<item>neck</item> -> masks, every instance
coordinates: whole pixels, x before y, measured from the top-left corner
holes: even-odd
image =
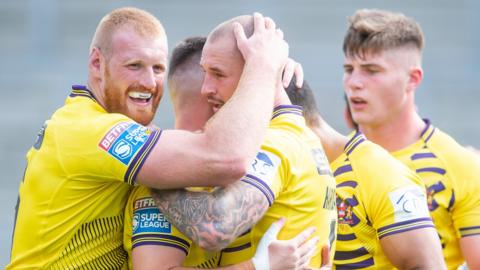
[[[106,107],[104,103],[104,94],[100,89],[100,83],[97,81],[90,79],[88,81],[87,87],[92,93],[96,99],[99,104],[105,109],[106,109]]]
[[[313,122],[315,123],[309,123],[309,125],[312,130],[320,139],[326,155],[330,163],[337,159],[343,152],[344,148],[348,141],[348,137],[341,134],[334,129],[326,122],[319,116]]]
[[[397,119],[392,119],[381,125],[359,125],[360,131],[371,141],[381,146],[390,152],[393,152],[404,148],[414,143],[420,138],[421,134],[425,127],[425,123],[415,111],[410,113],[404,117],[397,117]]]

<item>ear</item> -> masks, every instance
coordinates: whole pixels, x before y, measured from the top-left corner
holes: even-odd
[[[421,83],[423,79],[423,71],[421,67],[417,66],[415,66],[410,70],[409,74],[408,91],[414,91]]]
[[[96,78],[100,78],[101,77],[102,63],[104,59],[103,55],[102,54],[98,48],[94,47],[91,52],[90,55],[89,60],[89,64],[88,64],[91,75],[92,75]]]

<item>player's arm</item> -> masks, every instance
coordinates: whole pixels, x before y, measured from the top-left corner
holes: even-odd
[[[399,269],[447,269],[443,257],[440,242],[435,228],[429,227],[427,228],[421,228],[386,236],[380,239],[382,249],[389,260]]]
[[[247,261],[238,264],[225,267],[213,268],[216,269],[233,270],[266,269],[274,270],[281,269],[304,269],[307,265],[315,251],[318,240],[317,236],[308,240],[314,232],[314,228],[308,228],[295,237],[289,240],[278,240],[277,236],[279,232],[284,224],[284,218],[270,226],[260,241],[254,257]],[[178,249],[166,246],[145,245],[137,247],[133,250],[132,255],[133,269],[138,270],[161,269],[170,270],[181,270],[198,269],[181,266],[185,258],[185,253]],[[328,257],[328,247],[324,247],[322,254],[323,258]]]
[[[269,207],[269,203],[266,197],[259,189],[248,183],[242,181],[238,181],[223,188],[217,188],[212,192],[191,192],[183,189],[177,190],[151,190],[151,194],[159,208],[175,226],[179,230],[194,242],[203,248],[209,250],[219,250],[224,248],[240,235],[249,229],[260,220]]]
[[[236,90],[232,97],[206,126],[203,133],[193,133],[185,131],[164,131],[144,163],[136,179],[138,183],[146,186],[165,189],[195,185],[200,186],[223,186],[241,178],[245,173],[248,166],[253,159],[262,141],[272,113],[275,93],[281,83],[281,73],[288,56],[288,45],[276,29],[272,20],[266,20],[261,14],[254,14],[254,34],[247,39],[240,24],[236,25],[235,34],[238,46],[244,58],[245,63],[242,75]]]
[[[467,263],[468,269],[480,269],[480,257],[478,256],[480,253],[480,235],[469,235],[471,236],[466,236],[461,238],[460,241],[460,245],[463,257],[464,257]]]

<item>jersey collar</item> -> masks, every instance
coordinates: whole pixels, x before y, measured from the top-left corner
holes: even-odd
[[[89,98],[98,103],[98,101],[90,90],[84,85],[72,85],[72,91],[69,96],[70,97],[85,97]]]
[[[347,156],[359,145],[367,139],[365,137],[362,132],[356,131],[353,135],[352,137],[347,143],[344,148],[344,152],[348,155]]]
[[[284,114],[292,114],[296,115],[303,116],[303,109],[301,106],[295,105],[280,105],[276,107],[275,106],[273,113],[272,120],[278,116]]]
[[[420,136],[422,140],[426,143],[428,142],[434,133],[436,129],[431,123],[430,120],[425,118],[425,119],[422,120],[424,121],[426,125]]]

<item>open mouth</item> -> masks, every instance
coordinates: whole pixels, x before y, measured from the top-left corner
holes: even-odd
[[[128,94],[130,98],[131,99],[136,102],[145,104],[149,103],[152,98],[152,93],[139,92],[135,91],[132,91],[128,93]]]

